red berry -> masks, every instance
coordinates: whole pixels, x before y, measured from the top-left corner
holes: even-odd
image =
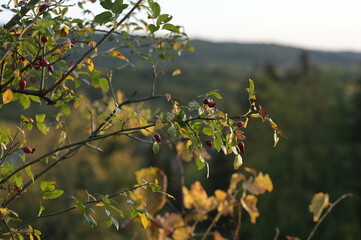
[[[27,59],[26,56],[27,55],[23,55],[19,58],[23,61],[25,61]]]
[[[42,4],[41,6],[40,4],[39,11],[40,12],[44,12],[48,7],[48,5],[46,4]]]
[[[41,42],[45,43],[48,42],[48,37],[41,37]]]
[[[23,188],[22,190],[22,187],[17,187],[16,185],[16,191],[18,192],[22,192]]]
[[[30,154],[28,153],[33,153],[35,149],[30,148],[30,147],[27,146],[23,148],[23,150],[24,152]]]
[[[9,32],[15,35],[19,34],[17,30],[15,29],[14,29]]]
[[[209,140],[205,140],[207,141],[205,142],[207,146],[209,146],[211,149],[213,144],[212,141],[208,139]]]
[[[72,46],[74,46],[79,42],[75,39],[72,39],[71,42]]]
[[[34,122],[34,121],[32,118],[28,118],[28,123],[33,124]]]
[[[38,63],[34,65],[34,69],[37,70],[41,70],[41,65],[40,67],[39,63]]]
[[[237,123],[237,127],[240,128],[244,128],[244,122],[242,121],[238,121]]]
[[[22,92],[26,87],[26,81],[27,80],[23,79],[19,81],[19,87]]]
[[[39,62],[40,67],[41,66],[50,64],[49,63],[46,59],[41,59]]]
[[[209,108],[213,108],[216,104],[215,102],[211,102],[211,101],[207,103],[207,105]]]
[[[241,152],[244,153],[245,151],[245,146],[244,142],[240,141],[239,143],[238,141],[238,146]]]
[[[50,72],[53,73],[54,73],[54,69],[53,65],[48,65],[47,67]]]
[[[211,101],[207,98],[203,99],[203,104],[207,104]]]
[[[157,133],[153,136],[157,142],[160,142],[161,138],[161,136]]]

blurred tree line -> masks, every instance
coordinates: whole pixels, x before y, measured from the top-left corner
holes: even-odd
[[[248,85],[248,78],[252,78],[256,83],[258,96],[263,107],[269,111],[284,131],[288,139],[280,143],[277,148],[273,148],[272,132],[261,124],[251,124],[247,130],[251,133],[247,135],[247,150],[245,154],[245,166],[268,172],[275,186],[273,192],[264,197],[259,207],[261,216],[255,226],[246,221],[241,233],[242,239],[272,239],[276,228],[280,229],[282,239],[288,234],[305,238],[313,227],[312,216],[308,210],[308,205],[313,194],[319,192],[328,192],[332,200],[347,192],[353,193],[354,197],[346,200],[336,207],[316,234],[315,239],[335,239],[355,240],[361,235],[361,203],[360,199],[361,147],[360,129],[361,115],[359,110],[361,106],[361,72],[353,65],[314,64],[308,51],[297,50],[297,57],[291,62],[283,60],[284,65],[277,62],[280,58],[250,59],[246,65],[228,64],[218,56],[212,56],[211,48],[202,52],[208,52],[207,60],[201,61],[197,57],[197,49],[193,60],[191,56],[181,56],[172,63],[158,63],[158,68],[166,73],[172,72],[176,68],[181,68],[182,74],[170,79],[165,74],[160,76],[157,83],[159,91],[168,92],[182,97],[183,101],[210,90],[221,89],[225,99],[220,103],[226,111],[237,115],[244,111],[247,99],[245,92],[240,92]],[[134,172],[141,167],[158,166],[165,170],[169,179],[169,193],[179,199],[179,181],[175,149],[163,147],[158,155],[153,155],[151,145],[140,145],[127,138],[107,140],[106,149],[98,154],[94,154],[94,150],[84,150],[72,161],[64,162],[59,169],[56,181],[69,195],[86,196],[82,189],[102,189],[106,192],[119,192],[119,183],[125,188],[135,182]],[[124,223],[119,232],[101,225],[92,231],[88,231],[88,226],[79,224],[76,212],[66,216],[49,218],[45,221],[40,220],[36,223],[44,230],[46,240],[47,232],[51,233],[52,239],[114,239],[120,235],[129,240],[132,226],[131,222]],[[138,66],[135,72],[131,66],[112,66],[100,61],[96,65],[105,69],[113,68],[114,86],[123,90],[124,95],[130,96],[134,90],[141,92],[150,89],[152,72],[146,67]],[[226,177],[234,171],[232,161],[226,161],[224,156],[214,154],[210,149],[209,154],[214,155],[210,162],[210,177],[206,182],[202,183],[209,193],[218,188],[225,188],[230,180]],[[187,184],[206,179],[205,171],[196,174],[196,165],[188,164]],[[51,202],[45,207],[61,210],[72,205],[73,201],[62,195],[63,205],[50,206]],[[82,122],[73,121],[71,126],[65,126],[74,133],[84,131]],[[52,143],[43,143],[40,134],[31,136],[39,145],[46,145],[51,149]],[[21,206],[23,214],[28,209],[36,209],[38,201],[28,201],[35,206]],[[95,95],[90,88],[88,94],[95,102],[102,101],[102,96]],[[10,124],[12,113],[1,117],[2,124]],[[37,213],[29,212],[29,217]],[[216,52],[222,52],[221,46]],[[85,187],[83,179],[87,179]],[[173,204],[179,204],[176,200]]]

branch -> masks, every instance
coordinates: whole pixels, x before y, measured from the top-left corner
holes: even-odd
[[[28,220],[25,221],[16,227],[16,229],[17,229],[34,221],[44,218],[52,217],[54,216],[58,216],[64,213],[66,213],[76,209],[78,207],[74,206],[54,213],[43,215],[37,216]],[[125,193],[130,192],[142,187],[146,186],[150,183],[145,183],[143,184],[134,186],[133,188],[123,190],[117,193],[111,195],[106,198],[110,199],[116,197],[122,194],[127,194]],[[103,199],[98,199],[89,201],[83,203],[84,205],[95,204],[103,201],[101,200]]]

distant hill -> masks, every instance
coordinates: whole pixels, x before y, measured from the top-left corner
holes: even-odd
[[[193,61],[201,65],[222,65],[243,67],[258,64],[262,65],[271,63],[272,64],[279,67],[288,67],[297,64],[300,54],[303,49],[299,48],[272,44],[235,43],[221,43],[198,40],[194,40],[189,42],[195,47],[196,51],[192,53],[187,52],[183,54],[181,58],[176,60],[182,63]],[[361,53],[351,52],[331,52],[310,50],[304,49],[309,55],[311,63],[317,66],[342,67],[361,66]]]
[[[176,57],[174,61],[169,61],[163,64],[169,68],[180,67],[184,67],[188,69],[213,68],[232,69],[233,71],[246,72],[257,66],[261,67],[270,64],[282,70],[289,69],[297,65],[302,51],[305,51],[308,55],[310,63],[315,66],[343,70],[361,67],[361,53],[355,52],[338,52],[309,50],[293,47],[271,44],[240,43],[224,42],[214,42],[199,40],[191,40],[189,43],[195,47],[195,52],[184,51],[180,57]],[[108,58],[99,58],[96,62],[98,66],[103,66],[107,68],[117,67],[119,63]],[[113,42],[106,42],[102,49],[110,48]]]

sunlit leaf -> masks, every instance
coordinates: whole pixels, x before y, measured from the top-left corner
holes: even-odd
[[[111,53],[110,51],[110,56],[112,57],[116,57],[118,58],[126,61],[129,62],[129,60],[122,54],[118,51],[112,51]]]
[[[312,214],[313,212],[313,221],[316,222],[318,221],[324,209],[329,206],[329,195],[321,192],[314,195],[311,202],[309,206],[309,210]]]
[[[86,58],[86,62],[89,70],[91,73],[94,69],[94,64],[92,60],[88,58],[87,60]]]
[[[2,98],[3,102],[3,104],[6,104],[11,102],[13,98],[13,93],[11,89],[7,89],[3,94]]]
[[[146,215],[142,213],[138,212],[138,216],[140,216],[141,222],[144,228],[146,229],[148,226],[148,219]]]
[[[246,88],[246,90],[249,94],[249,99],[251,99],[254,94],[255,87],[254,84],[253,80],[249,79],[249,88]]]
[[[254,225],[256,222],[256,218],[259,217],[259,212],[256,205],[257,203],[257,197],[253,195],[248,195],[246,196],[241,198],[241,202],[244,209],[249,213],[251,220],[251,221]]]
[[[152,150],[153,148],[153,153],[156,154],[159,152],[160,147],[158,142],[156,141],[154,141],[153,144]]]
[[[242,166],[243,162],[242,156],[239,154],[238,153],[235,157],[234,162],[234,169],[236,170],[240,168]]]
[[[215,231],[213,235],[214,239],[212,240],[230,240],[227,238],[222,237],[222,236],[217,230],[216,232]]]
[[[172,76],[176,76],[181,74],[181,70],[179,69],[175,69],[177,70],[173,71]]]

